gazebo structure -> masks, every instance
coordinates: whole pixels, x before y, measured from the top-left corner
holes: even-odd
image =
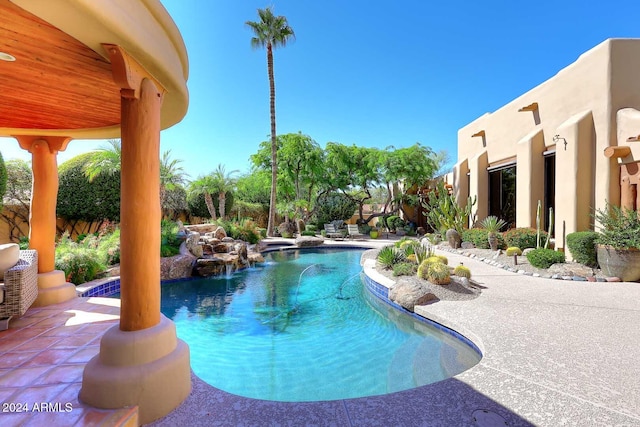
[[[86,365],[79,399],[97,408],[116,408],[138,405],[140,423],[147,423],[168,413],[185,399],[190,391],[189,348],[176,335],[174,324],[160,313],[160,262],[159,141],[160,131],[179,122],[186,114],[188,103],[187,87],[188,63],[185,45],[175,24],[159,0],[46,0],[0,0],[0,136],[14,137],[19,145],[32,154],[33,184],[30,225],[30,248],[38,251],[38,277],[39,295],[36,305],[51,305],[75,298],[75,286],[65,281],[64,272],[54,270],[54,255],[58,180],[56,155],[75,139],[112,138],[121,137],[122,143],[121,190],[121,306],[119,326],[108,331],[102,338],[99,354]]]

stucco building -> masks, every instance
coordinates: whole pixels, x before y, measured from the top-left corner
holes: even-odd
[[[605,207],[607,201],[634,209],[640,204],[637,188],[639,176],[640,146],[640,85],[637,70],[640,64],[640,39],[608,39],[580,56],[575,62],[558,72],[555,76],[492,113],[486,113],[458,131],[458,160],[453,169],[454,192],[459,203],[464,204],[469,196],[477,198],[472,221],[481,220],[491,214],[505,219],[512,227],[535,227],[538,200],[543,205],[543,224],[547,224],[549,208],[554,208],[556,247],[564,250],[567,234],[577,231],[593,229],[593,210]]]

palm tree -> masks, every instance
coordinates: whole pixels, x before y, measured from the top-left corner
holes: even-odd
[[[108,140],[109,146],[100,147],[94,154],[89,162],[85,165],[84,170],[85,176],[88,178],[89,182],[93,182],[95,178],[101,175],[114,175],[120,173],[121,165],[121,141],[116,139]]]
[[[266,47],[267,53],[267,59],[268,73],[270,88],[270,107],[272,175],[270,202],[267,232],[267,236],[273,236],[275,218],[276,200],[277,162],[276,120],[275,113],[275,87],[273,67],[273,48],[280,46],[286,46],[287,41],[295,37],[293,29],[288,24],[286,17],[282,16],[275,16],[270,7],[263,9],[258,9],[258,13],[260,20],[257,22],[247,21],[246,24],[254,31],[254,37],[251,38],[251,44],[253,48]]]
[[[184,170],[180,164],[183,160],[175,159],[171,159],[171,150],[164,151],[160,160],[160,204],[164,213],[186,208],[186,199],[177,195],[185,195],[184,186],[189,175]],[[176,201],[182,201],[185,203],[176,203]]]
[[[217,169],[211,174],[218,192],[220,218],[224,219],[225,215],[226,201],[226,193],[234,188],[237,181],[232,175],[239,172],[237,169],[226,173],[224,165],[218,163]]]
[[[214,179],[212,174],[201,176],[190,184],[189,190],[191,193],[198,194],[203,193],[205,202],[208,211],[211,217],[214,222],[217,218],[215,208],[211,194],[217,191],[217,184]]]
[[[166,197],[166,192],[175,189],[177,186],[184,185],[188,176],[184,171],[183,167],[179,165],[183,160],[177,159],[171,159],[170,157],[171,149],[163,152],[160,164],[160,194],[161,206],[163,205]]]

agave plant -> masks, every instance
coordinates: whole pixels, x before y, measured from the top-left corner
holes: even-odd
[[[380,251],[377,258],[381,265],[386,269],[391,269],[394,265],[399,263],[405,261],[406,258],[403,252],[392,246],[384,246]]]
[[[481,221],[481,227],[488,232],[488,240],[491,250],[497,250],[498,246],[497,234],[503,227],[507,225],[507,222],[492,215],[487,217]]]

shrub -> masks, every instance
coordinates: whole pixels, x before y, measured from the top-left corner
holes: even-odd
[[[106,268],[100,257],[98,249],[95,246],[96,238],[87,238],[80,244],[72,241],[69,237],[69,233],[64,233],[56,246],[55,259],[55,269],[64,271],[66,280],[77,285],[90,281],[95,279],[99,273],[105,270]]]
[[[161,240],[160,257],[168,257],[176,255],[179,253],[179,248],[182,241],[177,235],[179,228],[177,224],[171,221],[163,220],[161,222]]]
[[[305,230],[300,233],[302,237],[303,236],[314,236],[317,234],[313,231]]]
[[[317,232],[318,229],[316,225],[311,224],[307,224],[305,227],[305,231]]]
[[[29,237],[27,236],[21,236],[19,239],[19,249],[22,250],[27,250],[29,247]]]
[[[104,261],[106,265],[112,265],[120,263],[120,231],[121,230],[117,229],[110,234],[106,234],[100,237],[98,244],[98,250],[100,258]]]
[[[261,232],[253,220],[249,219],[243,219],[239,221],[228,221],[218,220],[217,224],[223,227],[227,233],[227,235],[237,240],[241,240],[249,243],[254,244],[260,241],[262,237]]]
[[[440,262],[436,262],[429,265],[427,273],[427,278],[431,283],[442,285],[449,284],[451,280],[450,277],[450,272],[448,266]]]
[[[392,246],[384,246],[380,251],[377,258],[380,263],[385,269],[389,269],[393,267],[393,265],[403,262],[405,258],[403,253]]]
[[[556,251],[549,249],[540,248],[538,249],[534,249],[527,254],[527,258],[531,265],[540,268],[547,269],[552,265],[558,263],[565,263],[565,257],[564,253]]]
[[[457,276],[462,277],[469,279],[471,276],[471,272],[469,268],[461,264],[457,266],[456,266],[454,270],[453,274]]]
[[[323,228],[324,224],[329,223],[335,220],[346,220],[351,217],[358,207],[357,203],[344,194],[335,192],[336,193],[328,193],[323,195],[318,198],[315,208],[315,221],[319,229]]]
[[[593,267],[597,266],[597,261],[596,240],[598,237],[598,233],[591,231],[583,231],[581,232],[576,232],[568,234],[566,238],[566,242],[571,254],[575,261],[588,266]]]
[[[487,230],[476,228],[468,229],[463,231],[461,237],[463,242],[469,242],[473,243],[476,248],[485,249],[489,249],[488,234]],[[503,237],[503,233],[495,233],[498,240],[498,248],[503,249],[506,247],[505,240]]]
[[[634,248],[640,248],[640,216],[638,211],[623,208],[607,203],[607,208],[603,210],[598,209],[595,214],[595,218],[601,226],[597,240],[597,243],[611,246],[617,249]]]
[[[393,266],[393,276],[411,276],[416,274],[417,266],[413,263],[401,262]]]
[[[506,249],[506,255],[509,256],[513,256],[517,255],[518,256],[522,255],[522,250],[518,247],[510,247]]]
[[[405,223],[403,219],[398,216],[394,215],[387,217],[386,222],[387,228],[388,228],[393,231],[394,230],[400,229],[404,227]]]
[[[534,228],[515,228],[503,233],[504,240],[509,247],[517,247],[521,249],[532,248],[536,248],[537,232]],[[547,235],[546,231],[540,230],[541,243],[545,240]]]

